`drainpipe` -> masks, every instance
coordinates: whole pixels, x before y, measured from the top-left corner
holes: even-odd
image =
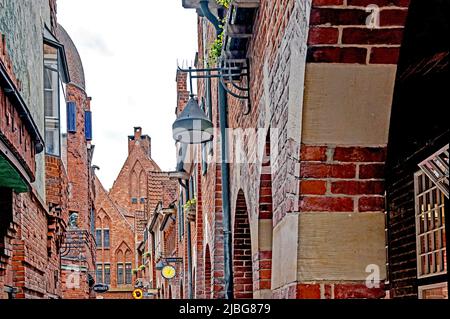
[[[230,199],[229,166],[228,159],[228,147],[227,130],[228,126],[227,109],[227,94],[224,88],[218,80],[218,93],[219,121],[221,137],[221,165],[222,187],[222,199],[223,221],[224,243],[224,274],[226,299],[233,299],[233,284],[232,261],[232,243],[231,222]],[[221,34],[222,30],[220,27],[220,23],[216,16],[210,11],[208,4],[209,0],[201,0],[200,3],[201,10],[203,14],[213,25],[215,27],[217,36]]]
[[[189,220],[188,219],[186,227],[187,245],[187,253],[188,265],[187,269],[188,275],[188,299],[193,299],[193,293],[192,272],[192,258],[191,251],[192,253],[191,246],[191,224]],[[189,189],[189,185],[184,183],[183,183],[181,179],[179,179],[179,183],[186,191],[186,198],[188,199],[190,196]]]

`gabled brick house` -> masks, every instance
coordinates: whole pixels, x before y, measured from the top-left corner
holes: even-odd
[[[154,187],[154,183],[162,173],[159,167],[151,157],[151,140],[149,136],[142,134],[142,127],[134,127],[134,135],[128,137],[128,156],[111,189],[107,192],[96,178],[96,188],[98,192],[96,199],[96,226],[97,258],[96,275],[97,281],[110,285],[109,291],[101,296],[105,298],[131,299],[134,288],[142,286],[137,280],[147,278],[148,274],[144,268],[143,253],[139,248],[145,237],[144,232],[151,211],[161,199],[161,189]]]

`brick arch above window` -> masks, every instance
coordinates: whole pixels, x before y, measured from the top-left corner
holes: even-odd
[[[120,251],[124,256],[129,250],[131,253],[131,248],[129,246],[125,241],[122,241],[117,247],[115,251],[116,256]]]

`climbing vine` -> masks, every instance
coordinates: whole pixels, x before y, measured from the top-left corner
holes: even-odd
[[[222,26],[222,31],[218,36],[213,42],[210,47],[208,57],[208,66],[212,66],[216,65],[221,54],[223,47],[224,33],[223,28]]]
[[[232,0],[216,0],[217,3],[222,6],[228,9]]]

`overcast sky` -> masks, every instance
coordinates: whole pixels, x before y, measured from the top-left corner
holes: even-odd
[[[93,115],[93,142],[95,146],[94,164],[101,167],[97,174],[106,188],[109,189],[117,176],[127,156],[127,135],[133,135],[133,126],[142,126],[144,134],[148,134],[152,139],[152,157],[163,170],[174,170],[176,162],[174,141],[171,132],[171,125],[175,119],[176,95],[176,84],[175,80],[177,61],[193,61],[197,47],[197,30],[195,10],[182,8],[181,0],[58,0],[58,21],[67,31],[76,45],[81,56],[85,72],[87,93],[93,98],[91,104]]]

